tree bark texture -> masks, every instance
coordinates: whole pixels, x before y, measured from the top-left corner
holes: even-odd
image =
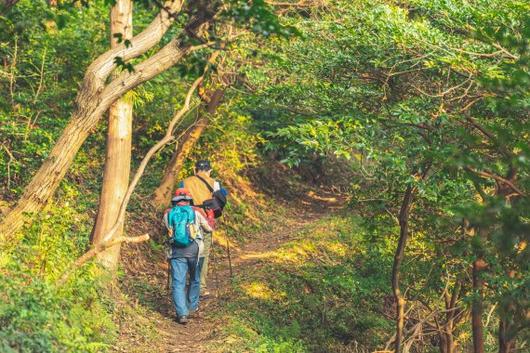
[[[83,82],[76,99],[76,107],[68,124],[40,168],[26,187],[24,193],[15,206],[6,216],[0,225],[0,244],[7,245],[16,241],[15,236],[26,220],[26,214],[41,210],[52,196],[66,173],[76,154],[90,133],[94,129],[104,113],[109,109],[110,105],[127,92],[142,83],[150,79],[174,65],[184,56],[192,51],[206,47],[211,44],[192,46],[184,41],[177,38],[172,40],[156,53],[136,66],[133,72],[121,72],[117,78],[106,84],[107,79],[116,66],[113,59],[118,56],[126,61],[142,55],[158,43],[169,28],[172,22],[172,15],[180,10],[182,3],[178,1],[167,1],[165,7],[146,29],[133,38],[129,47],[122,43],[98,57],[87,69]]]
[[[97,216],[92,235],[92,243],[96,245],[101,243],[104,235],[108,232],[118,219],[120,207],[128,187],[129,181],[131,158],[132,126],[132,113],[133,109],[132,102],[125,98],[121,98],[112,104],[109,109],[105,167],[102,188]],[[117,0],[110,13],[111,24],[110,29],[110,35],[111,49],[119,45],[118,38],[113,35],[120,32],[122,40],[129,40],[133,37],[132,22],[133,5],[131,0]],[[118,263],[121,243],[119,242],[97,256],[98,261],[109,270],[115,269]],[[122,236],[123,230],[123,221],[120,219],[120,229],[114,234],[115,238]]]
[[[177,180],[178,174],[182,168],[184,162],[191,152],[194,146],[204,131],[208,124],[208,116],[213,115],[220,104],[225,91],[221,89],[216,89],[212,94],[206,106],[207,117],[203,117],[199,119],[192,129],[186,133],[184,137],[173,154],[171,159],[167,166],[160,184],[154,193],[153,204],[158,208],[162,208],[168,205]]]

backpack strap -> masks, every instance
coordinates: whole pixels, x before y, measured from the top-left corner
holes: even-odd
[[[198,175],[194,175],[199,179],[207,186],[208,190],[212,193],[214,192],[214,189],[212,187],[205,179]]]

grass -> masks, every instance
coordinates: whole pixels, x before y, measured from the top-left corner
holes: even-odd
[[[360,220],[356,217],[337,215],[331,215],[308,225],[293,236],[289,242],[262,254],[262,260],[248,268],[234,283],[228,304],[219,314],[227,324],[224,328],[220,339],[213,343],[211,348],[216,352],[269,352],[273,353],[290,352],[337,352],[370,351],[379,346],[390,331],[392,323],[380,314],[390,290],[387,276],[392,258],[382,258],[379,249],[372,247],[369,234],[362,228]]]

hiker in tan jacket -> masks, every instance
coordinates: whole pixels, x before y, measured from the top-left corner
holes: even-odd
[[[210,162],[206,160],[200,160],[195,165],[195,174],[185,179],[178,184],[178,187],[187,189],[192,195],[194,206],[203,208],[207,216],[208,221],[213,229],[215,226],[215,217],[220,216],[219,210],[214,208],[220,207],[214,202],[215,207],[211,205],[213,200],[217,199],[214,195],[225,196],[224,201],[226,204],[226,190],[221,187],[220,183],[211,177],[212,169]],[[201,296],[206,297],[209,295],[207,284],[207,276],[210,250],[213,240],[212,233],[204,233],[204,260],[201,271]],[[224,205],[223,203],[221,207],[221,212]]]

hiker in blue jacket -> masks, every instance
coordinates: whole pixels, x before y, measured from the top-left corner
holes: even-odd
[[[200,288],[200,275],[203,258],[202,254],[203,250],[202,231],[211,232],[212,230],[205,217],[199,212],[195,211],[192,207],[192,198],[190,194],[186,189],[181,188],[176,191],[175,196],[172,200],[172,208],[166,211],[164,215],[164,220],[170,239],[171,250],[169,256],[171,269],[172,289],[172,294],[177,316],[177,322],[181,324],[187,324],[190,311],[194,313],[198,311]],[[186,279],[189,273],[189,285],[186,289]]]

